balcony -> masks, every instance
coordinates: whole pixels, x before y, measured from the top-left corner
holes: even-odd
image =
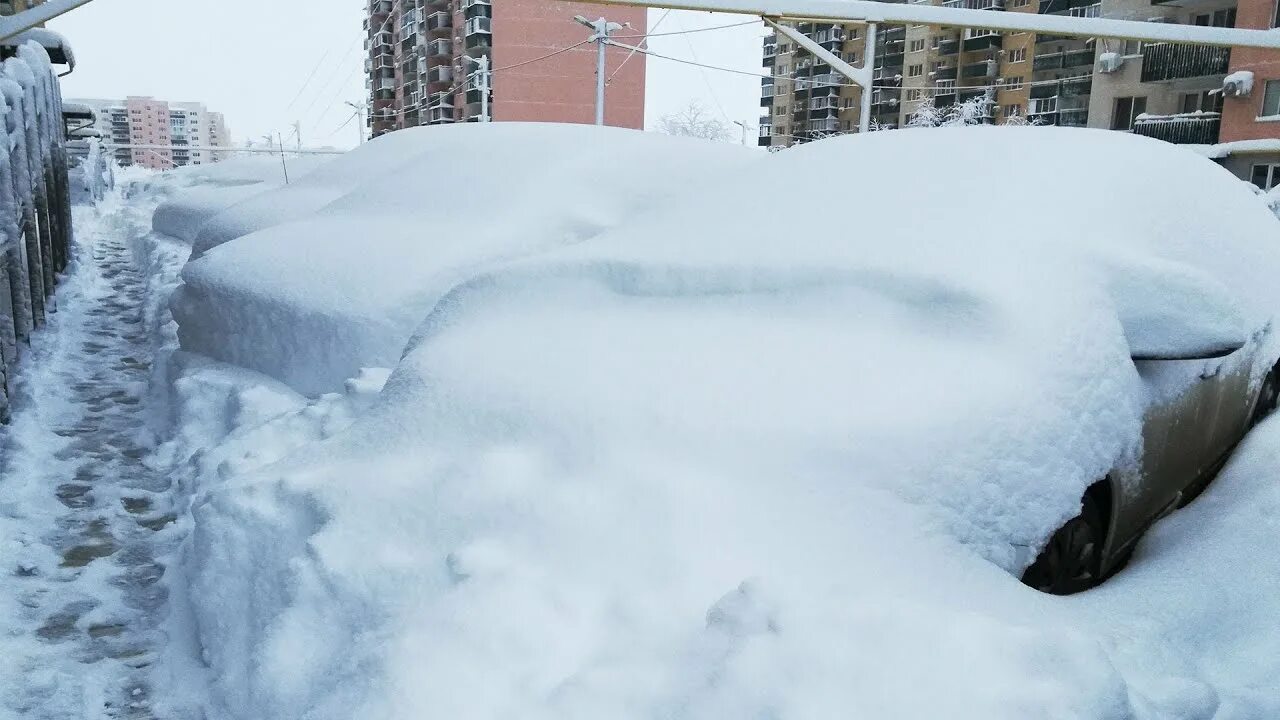
[[[1059,94],[1063,97],[1073,97],[1086,96],[1091,93],[1092,83],[1092,75],[1084,75],[1063,79],[1060,83],[1060,89]]]
[[[902,68],[905,56],[903,52],[878,54],[877,55],[875,68]]]
[[[429,108],[427,112],[427,124],[435,124],[450,123],[454,122],[455,117],[454,108],[451,104],[446,105],[440,105]]]
[[[1218,113],[1192,113],[1192,114],[1168,116],[1141,116],[1134,122],[1133,133],[1175,144],[1201,144],[1210,145],[1218,143],[1221,117]]]
[[[425,52],[428,57],[435,58],[451,58],[453,53],[452,43],[448,40],[436,40],[428,43],[425,47]]]
[[[1002,47],[1002,36],[997,33],[967,37],[963,41],[963,51],[970,52],[994,49],[998,49]]]
[[[479,34],[492,34],[492,19],[488,17],[472,17],[466,21],[464,34],[468,36]]]
[[[947,68],[940,68],[933,72],[930,77],[935,81],[955,80],[958,76],[958,67],[949,67]]]
[[[960,72],[960,76],[964,78],[992,77],[995,75],[998,65],[992,61],[984,61],[963,66]]]
[[[1098,0],[1040,0],[1038,11],[1041,14],[1050,14],[1073,15],[1080,16],[1084,11],[1078,9],[1098,4]]]
[[[960,43],[958,39],[942,40],[936,48],[936,51],[939,56],[948,56],[957,54],[959,51]]]
[[[426,22],[426,26],[429,32],[433,34],[441,34],[448,35],[452,30],[452,13],[438,12],[427,17]]]
[[[1082,50],[1058,53],[1037,54],[1033,61],[1033,71],[1061,70],[1081,67],[1092,66],[1094,58],[1094,50]]]
[[[1141,82],[1155,82],[1227,74],[1230,58],[1230,48],[1161,43],[1145,44],[1142,49],[1143,62],[1141,76]]]
[[[428,69],[425,74],[427,84],[446,84],[452,82],[453,78],[453,71],[451,65],[438,65]]]
[[[1055,97],[1060,94],[1060,87],[1061,83],[1056,82],[1034,85],[1030,88],[1029,97],[1034,100]]]

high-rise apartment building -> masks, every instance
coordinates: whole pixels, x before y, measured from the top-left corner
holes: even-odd
[[[230,136],[222,113],[212,112],[200,103],[177,102],[173,103],[148,97],[132,96],[122,100],[84,99],[67,101],[87,105],[95,110],[97,117],[96,126],[106,143],[119,146],[142,145],[157,147],[143,148],[119,147],[114,152],[115,160],[124,165],[137,165],[159,170],[194,164],[204,164],[222,160],[226,153],[204,148],[231,147]]]
[[[38,5],[42,4],[45,0],[0,0],[0,15],[12,15]]]
[[[1249,139],[1268,139],[1276,142],[1241,144],[1224,163],[1241,177],[1268,188],[1280,184],[1280,52],[1102,39],[1079,39],[1036,33],[1000,33],[980,28],[947,28],[917,25],[881,27],[877,35],[872,107],[874,126],[888,129],[906,124],[924,102],[944,107],[976,97],[986,97],[986,122],[1002,122],[1016,116],[1040,124],[1102,128],[1136,133],[1175,143],[1211,145]],[[770,34],[764,41],[764,65],[773,71],[763,81],[760,145],[778,148],[833,133],[857,131],[860,91],[820,60],[786,40]],[[1271,28],[1280,23],[1274,0],[932,0],[935,5],[1001,12],[1020,12],[1226,27]],[[797,28],[850,63],[860,64],[864,45],[862,25],[798,24]],[[1253,72],[1253,83],[1223,83],[1235,71]]]
[[[620,8],[557,0],[368,0],[365,24],[370,128],[374,136],[405,127],[479,120],[486,110],[480,77],[475,74],[483,57],[491,67],[488,112],[493,121],[531,121],[589,123],[595,120],[596,45],[588,43],[567,51],[590,37],[590,30],[573,21],[575,14],[630,25],[621,35],[642,36],[646,27],[646,10],[639,8]],[[645,57],[610,47],[606,54],[608,78],[605,124],[640,129],[644,124]]]

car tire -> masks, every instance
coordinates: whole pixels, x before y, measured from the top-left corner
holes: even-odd
[[[1255,426],[1276,410],[1277,406],[1280,402],[1280,362],[1266,375],[1250,420],[1250,427]]]
[[[1053,534],[1035,561],[1023,574],[1022,582],[1032,588],[1049,594],[1068,595],[1094,587],[1101,581],[1101,559],[1106,530],[1105,514],[1093,492],[1083,497],[1081,513],[1067,522]]]

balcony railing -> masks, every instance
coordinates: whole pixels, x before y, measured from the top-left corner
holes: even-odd
[[[944,0],[943,6],[966,9],[987,10],[1004,10],[1004,0]]]
[[[1141,82],[1154,82],[1226,74],[1230,61],[1230,49],[1223,47],[1200,46],[1165,43],[1145,44],[1142,49],[1143,63],[1141,77]]]
[[[1177,144],[1203,144],[1210,145],[1218,143],[1221,117],[1218,113],[1194,113],[1185,115],[1163,116],[1139,116],[1134,123],[1133,133]]]

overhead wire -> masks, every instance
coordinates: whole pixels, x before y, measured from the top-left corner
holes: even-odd
[[[657,36],[652,30],[656,30],[672,13],[672,9],[667,9],[654,25],[650,32],[640,36],[620,36],[624,39],[633,39],[637,37],[641,40],[636,45],[643,45],[647,38]],[[611,84],[614,79],[638,52],[638,49],[633,49],[606,80],[606,85]]]
[[[639,39],[690,34],[720,30],[759,24],[760,20],[751,20],[730,24],[689,29],[662,33],[650,32],[643,35],[634,35],[630,36],[622,35],[612,35],[617,39]],[[671,11],[667,10],[663,20]],[[660,22],[655,24],[655,29]]]

